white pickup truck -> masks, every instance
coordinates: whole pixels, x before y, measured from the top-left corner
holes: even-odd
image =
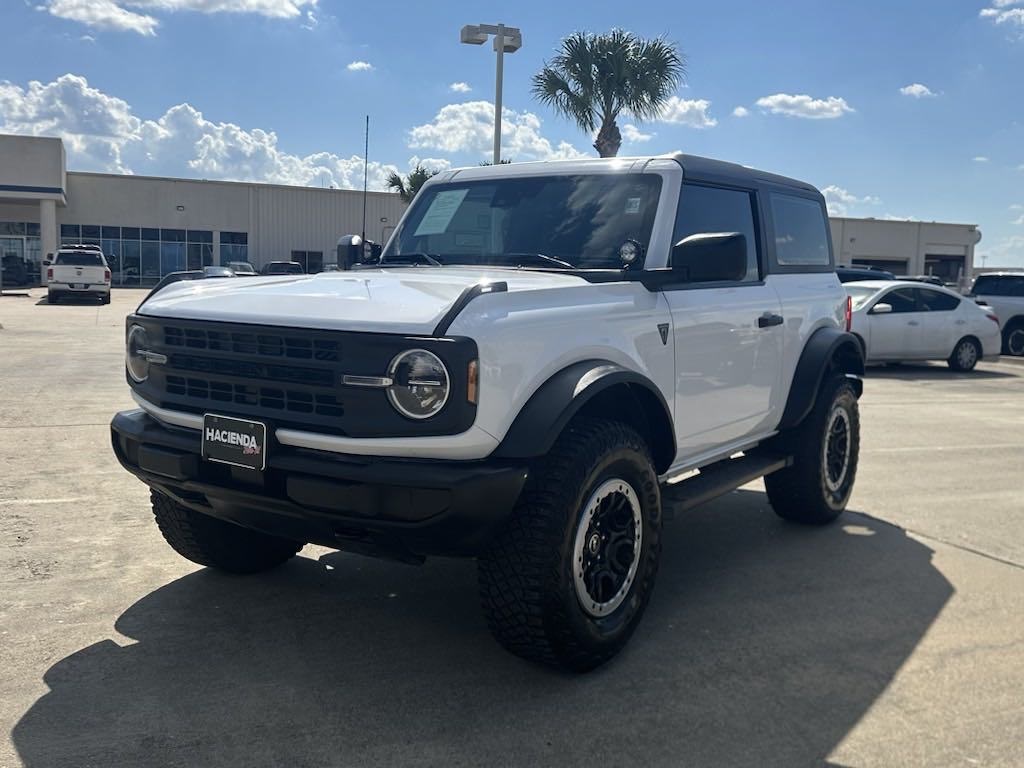
[[[81,245],[70,245],[60,247],[52,264],[47,267],[46,277],[48,290],[47,299],[48,303],[57,303],[62,297],[75,295],[98,297],[103,304],[110,304],[111,271],[101,250],[97,246]]]

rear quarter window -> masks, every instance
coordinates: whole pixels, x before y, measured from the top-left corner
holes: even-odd
[[[771,193],[769,197],[775,244],[776,260],[780,266],[828,267],[831,263],[829,233],[824,210],[819,201],[780,193]]]

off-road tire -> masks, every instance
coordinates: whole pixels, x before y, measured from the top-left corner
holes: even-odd
[[[592,670],[616,655],[629,639],[640,620],[652,592],[661,549],[661,505],[657,475],[647,443],[634,429],[620,422],[583,418],[572,421],[547,456],[535,463],[511,518],[477,563],[482,604],[490,630],[505,649],[524,658],[578,672]],[[622,602],[606,601],[607,615],[595,616],[584,609],[574,571],[578,542],[591,540],[591,528],[579,531],[600,490],[621,480],[634,492],[636,504],[628,514],[641,516],[641,526],[631,522],[626,542],[638,528],[641,532],[639,545],[630,543],[636,568],[632,581],[625,575],[615,594]],[[611,504],[619,503],[612,488]]]
[[[948,366],[954,371],[961,372],[968,372],[974,369],[977,363],[981,359],[982,351],[980,344],[974,339],[969,337],[965,337],[958,342],[947,361]]]
[[[239,574],[255,573],[271,569],[290,559],[302,548],[303,544],[257,532],[189,509],[154,489],[151,493],[152,509],[158,526],[165,540],[176,552],[192,562],[227,572]]]
[[[1024,322],[1018,319],[1014,319],[1007,323],[1002,334],[1002,354],[1014,356],[1024,356]]]
[[[848,379],[837,375],[825,380],[814,407],[802,423],[777,438],[778,447],[794,457],[792,466],[766,476],[764,480],[768,498],[775,512],[784,519],[808,525],[823,525],[834,521],[845,508],[852,490],[857,470],[859,447],[859,416],[856,392]],[[834,418],[844,420],[849,436],[845,469],[841,477],[837,473],[829,474],[826,447],[829,431],[836,426],[833,416],[837,408],[845,414]]]

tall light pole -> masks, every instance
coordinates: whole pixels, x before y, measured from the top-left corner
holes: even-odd
[[[499,24],[495,25],[464,25],[460,33],[460,41],[465,44],[482,45],[492,34],[494,38],[493,47],[497,55],[496,69],[495,108],[493,146],[493,164],[499,164],[501,159],[501,129],[503,74],[503,53],[513,53],[522,47],[522,37],[520,29]]]

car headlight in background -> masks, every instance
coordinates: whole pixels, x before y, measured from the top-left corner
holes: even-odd
[[[135,382],[142,383],[148,378],[150,362],[148,355],[142,353],[148,352],[148,339],[145,329],[139,325],[133,325],[128,332],[126,344],[126,366],[129,374]]]
[[[402,353],[395,357],[390,365],[388,375],[392,382],[391,386],[387,389],[388,397],[394,407],[405,416],[414,419],[425,419],[436,415],[446,405],[450,392],[450,382],[448,372],[441,359],[431,352],[421,349],[414,349]]]

